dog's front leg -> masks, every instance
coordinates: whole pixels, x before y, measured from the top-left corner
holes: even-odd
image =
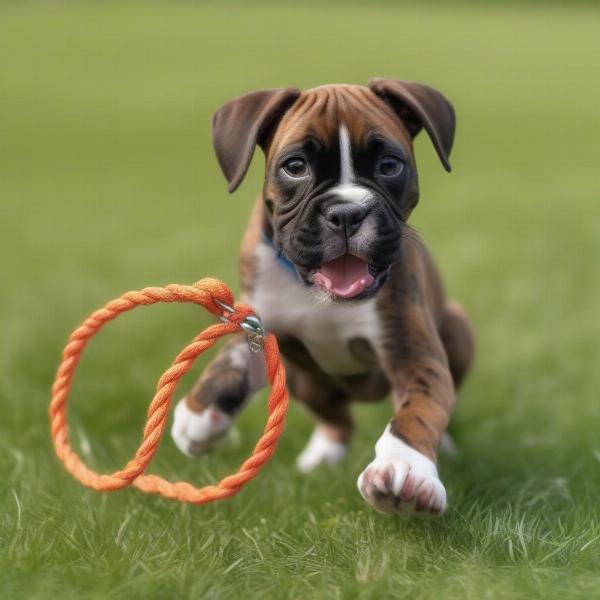
[[[241,409],[252,394],[266,385],[264,360],[261,353],[256,354],[249,350],[245,335],[239,335],[229,342],[209,365],[193,388],[178,404],[175,410],[173,425],[171,431],[173,439],[181,451],[190,456],[201,454],[208,449],[210,445],[225,435],[231,426],[234,415]]]
[[[392,387],[392,397],[395,413],[375,446],[375,458],[360,475],[357,484],[360,492],[367,502],[381,512],[394,513],[440,514],[446,509],[446,491],[439,478],[436,463],[438,446],[449,421],[451,411],[455,403],[455,392],[444,349],[434,328],[428,327],[421,332],[413,332],[412,341],[419,340],[414,346],[408,344],[388,358],[386,368]]]

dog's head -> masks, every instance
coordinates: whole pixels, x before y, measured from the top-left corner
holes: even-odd
[[[304,283],[324,290],[335,299],[362,299],[374,295],[385,280],[392,265],[401,258],[404,226],[418,199],[418,181],[412,141],[422,127],[426,130],[445,168],[450,171],[448,159],[454,137],[455,119],[451,104],[435,89],[421,84],[374,78],[367,87],[350,85],[328,85],[302,92],[295,88],[258,91],[232,100],[216,112],[213,118],[213,141],[217,157],[232,192],[238,187],[248,168],[256,145],[260,145],[267,158],[263,193],[267,234],[293,264]]]

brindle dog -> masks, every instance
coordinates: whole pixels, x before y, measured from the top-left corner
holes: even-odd
[[[439,91],[422,84],[374,78],[368,86],[328,85],[302,92],[295,88],[259,91],[231,100],[215,113],[213,123],[214,150],[232,193],[238,187],[248,169],[256,144],[265,152],[266,166],[263,191],[255,203],[242,244],[240,267],[244,300],[256,308],[268,330],[274,332],[284,354],[291,393],[313,412],[319,422],[297,465],[303,471],[338,462],[346,452],[354,427],[351,412],[351,400],[379,400],[390,393],[395,413],[375,447],[375,458],[358,477],[358,488],[367,502],[382,512],[439,514],[446,509],[446,492],[437,474],[437,451],[455,402],[455,395],[472,362],[474,347],[472,330],[460,306],[446,299],[440,277],[426,248],[407,221],[420,196],[412,139],[424,128],[445,168],[450,171],[449,156],[454,136],[455,118],[452,106]],[[265,382],[261,357],[251,354],[240,337],[225,347],[177,409],[172,434],[178,446],[188,454],[199,454],[228,430],[233,417]]]

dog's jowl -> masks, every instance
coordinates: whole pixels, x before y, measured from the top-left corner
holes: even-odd
[[[455,403],[455,394],[473,359],[473,334],[461,306],[446,299],[440,277],[424,244],[407,222],[420,197],[412,139],[424,128],[447,171],[456,122],[452,106],[440,92],[422,84],[374,78],[368,86],[328,85],[302,92],[295,88],[258,91],[229,101],[213,117],[213,140],[217,158],[232,191],[239,187],[258,144],[267,158],[263,191],[256,200],[242,244],[240,270],[244,300],[256,308],[268,330],[276,335],[285,359],[291,393],[313,413],[318,423],[296,465],[305,472],[322,465],[332,465],[343,459],[354,431],[351,402],[391,397],[394,414],[375,444],[375,456],[358,477],[358,489],[367,502],[382,512],[438,514],[446,509],[446,493],[436,467],[437,451]],[[227,345],[178,407],[172,433],[178,446],[188,454],[199,454],[228,430],[236,413],[265,382],[262,359],[251,353],[240,338]]]

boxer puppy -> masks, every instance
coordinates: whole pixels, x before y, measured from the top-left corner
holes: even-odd
[[[214,150],[232,193],[239,186],[249,166],[256,144],[265,152],[266,164],[263,190],[254,205],[242,245],[240,265],[243,300],[256,308],[267,330],[275,333],[285,360],[290,392],[316,415],[317,425],[296,466],[303,472],[339,462],[346,453],[354,427],[351,411],[352,400],[378,400],[390,394],[395,413],[375,445],[375,456],[358,477],[358,489],[367,502],[381,512],[438,515],[446,509],[446,493],[436,467],[437,450],[453,409],[456,391],[472,363],[474,347],[472,331],[461,306],[446,299],[439,274],[421,239],[406,223],[420,196],[412,139],[424,128],[447,171],[455,127],[454,108],[440,92],[423,84],[373,78],[368,86],[328,85],[302,92],[295,88],[258,91],[229,101],[213,117]],[[190,456],[203,452],[229,429],[233,417],[265,382],[263,358],[250,352],[242,335],[224,348],[177,408],[172,433],[177,446]]]

